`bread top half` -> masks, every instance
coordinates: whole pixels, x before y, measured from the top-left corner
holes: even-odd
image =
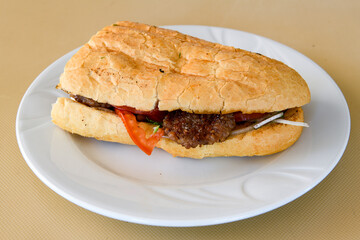
[[[116,106],[128,106],[145,111],[150,111],[157,106],[161,110],[173,111],[179,109],[187,112],[198,113],[228,113],[240,111],[244,113],[265,112],[273,112],[304,105],[310,101],[310,91],[305,81],[295,70],[276,60],[251,52],[203,40],[174,31],[144,24],[124,21],[106,27],[97,33],[69,60],[60,79],[59,88],[69,93],[79,95]]]

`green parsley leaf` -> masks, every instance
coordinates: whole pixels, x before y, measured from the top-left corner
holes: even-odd
[[[160,126],[161,127],[162,127],[162,123],[158,122],[152,120],[147,117],[146,118],[146,119],[149,123]]]
[[[160,127],[160,125],[156,125],[158,126],[153,127],[153,134],[157,132]]]
[[[118,24],[114,24],[111,26],[120,26]]]

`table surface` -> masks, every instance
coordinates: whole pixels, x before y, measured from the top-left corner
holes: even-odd
[[[360,1],[313,0],[309,1],[261,0],[196,1],[192,0],[175,1],[169,0],[137,1],[84,1],[10,1],[0,0],[0,67],[0,108],[2,112],[0,116],[0,151],[0,239],[120,239],[334,239],[360,239],[360,152],[359,148],[360,126],[360,66]],[[128,20],[158,25],[204,25],[224,27],[250,32],[267,37],[292,47],[315,61],[331,75],[344,94],[349,106],[352,120],[352,129],[348,146],[340,162],[324,181],[303,196],[280,208],[256,217],[240,221],[213,226],[186,228],[172,228],[147,226],[111,219],[88,211],[68,201],[55,193],[37,178],[27,165],[18,148],[15,133],[15,123],[17,108],[25,91],[39,73],[55,60],[71,50],[83,44],[99,29],[118,20]]]

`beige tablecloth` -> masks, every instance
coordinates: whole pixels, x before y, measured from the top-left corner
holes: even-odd
[[[0,111],[0,140],[0,239],[360,239],[360,152],[359,148],[360,98],[360,2],[355,0],[331,1],[310,0],[306,1],[262,0],[249,1],[245,0],[212,1],[208,0],[158,1],[111,1],[68,0],[54,1],[12,1],[0,0]],[[280,208],[256,217],[231,223],[212,226],[188,228],[172,228],[147,226],[115,220],[93,213],[78,206],[59,196],[38,179],[27,165],[18,148],[15,133],[15,122],[17,109],[23,94],[38,74],[56,59],[87,41],[91,35],[104,26],[112,23],[118,20],[129,20],[158,25],[171,25],[184,24],[217,26],[236,29],[261,35],[283,43],[301,52],[316,62],[330,74],[345,95],[351,112],[352,128],[348,146],[340,162],[324,181],[300,198]]]

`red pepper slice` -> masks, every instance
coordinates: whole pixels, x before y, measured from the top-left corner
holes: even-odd
[[[120,109],[115,108],[115,111],[117,115],[121,118],[126,128],[129,135],[135,144],[144,152],[148,155],[152,155],[151,154],[156,145],[164,134],[164,132],[162,129],[158,129],[158,131],[150,136],[149,138],[146,138],[146,134],[144,129],[143,129],[139,126],[135,116],[134,115],[134,114],[128,111],[118,110]]]

